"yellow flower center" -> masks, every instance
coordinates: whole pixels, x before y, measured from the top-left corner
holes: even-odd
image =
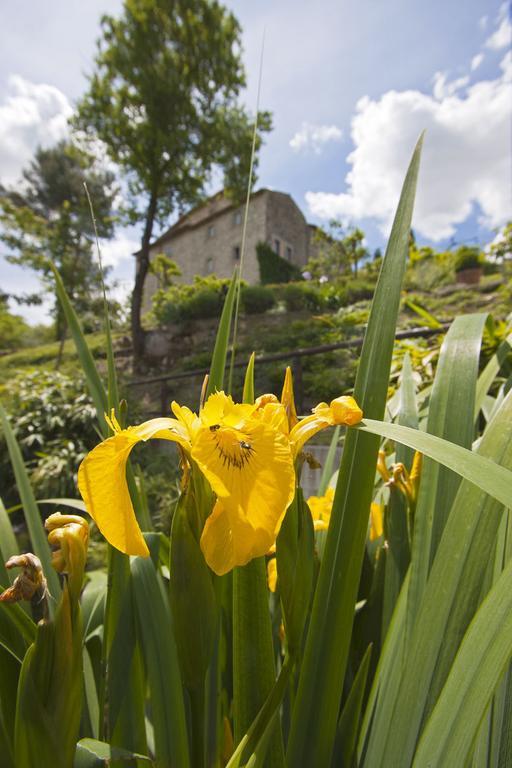
[[[254,452],[252,444],[246,439],[246,435],[238,430],[222,427],[219,423],[209,427],[212,434],[216,449],[225,467],[234,467],[241,470],[251,458]]]

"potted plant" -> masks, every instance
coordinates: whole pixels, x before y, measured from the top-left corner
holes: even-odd
[[[460,246],[455,253],[455,262],[454,267],[456,275],[456,279],[457,283],[461,283],[469,285],[474,285],[478,284],[483,273],[484,256],[478,247]]]

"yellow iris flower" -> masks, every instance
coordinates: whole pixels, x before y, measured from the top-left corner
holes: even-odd
[[[311,512],[315,531],[323,530],[327,530],[330,520],[335,490],[335,489],[329,486],[323,496],[312,496],[308,498],[307,503]]]
[[[175,418],[156,418],[135,427],[121,428],[113,414],[108,421],[114,434],[91,451],[79,467],[78,485],[88,511],[107,540],[125,554],[147,556],[148,550],[135,516],[126,481],[126,463],[131,450],[139,442],[154,438],[173,441],[181,447],[189,463],[197,466],[210,485],[217,499],[202,532],[200,544],[208,566],[219,575],[266,553],[275,541],[286,511],[293,498],[295,490],[294,460],[307,439],[321,429],[332,424],[356,424],[363,415],[352,398],[338,398],[329,405],[322,403],[310,416],[291,427],[287,414],[291,411],[275,398],[259,398],[254,405],[237,404],[222,391],[209,396],[199,415],[173,401],[172,408]]]

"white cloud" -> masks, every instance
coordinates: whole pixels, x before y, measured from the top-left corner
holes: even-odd
[[[487,15],[483,15],[479,20],[479,27],[483,30],[485,30],[487,26],[488,22],[488,17]]]
[[[300,151],[310,149],[316,154],[320,154],[324,145],[329,142],[342,140],[342,133],[341,129],[334,125],[316,125],[303,122],[301,127],[292,138],[289,143],[290,147],[295,151]]]
[[[480,66],[484,59],[484,55],[483,53],[479,53],[474,56],[471,61],[471,71],[474,71]]]
[[[436,241],[453,235],[457,225],[467,219],[476,204],[480,206],[483,224],[490,227],[501,226],[510,216],[512,203],[510,186],[511,146],[510,106],[512,102],[512,56],[507,55],[500,64],[504,74],[491,81],[482,81],[470,86],[460,95],[442,74],[436,78],[437,87],[432,95],[413,90],[399,92],[390,90],[376,100],[365,97],[358,102],[352,121],[351,134],[355,147],[348,160],[352,167],[346,178],[347,191],[339,194],[307,192],[306,201],[312,214],[327,220],[334,218],[357,219],[376,218],[384,232],[388,231],[396,205],[410,153],[420,132],[427,129],[414,221],[415,228],[426,237]]]
[[[512,41],[512,23],[508,17],[503,17],[499,26],[495,31],[486,41],[486,47],[495,50],[499,50],[510,45]]]
[[[110,266],[117,267],[123,260],[133,258],[133,254],[140,248],[140,241],[120,233],[118,236],[111,240],[104,240],[100,242],[102,262],[104,266]]]
[[[461,77],[451,82],[447,80],[447,74],[443,72],[438,72],[434,75],[433,82],[433,94],[435,99],[441,100],[449,96],[451,96],[468,85],[470,78],[466,76]]]
[[[23,167],[29,162],[37,146],[50,146],[65,137],[67,133],[67,121],[72,112],[71,106],[66,96],[56,87],[46,84],[35,84],[17,75],[11,75],[8,80],[7,94],[0,108],[0,179],[3,183],[11,184],[17,180]]]

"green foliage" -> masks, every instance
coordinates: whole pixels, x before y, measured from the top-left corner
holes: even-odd
[[[12,415],[14,433],[20,446],[23,458],[29,470],[32,484],[39,498],[75,496],[76,491],[76,473],[80,462],[96,441],[95,420],[95,410],[89,397],[85,392],[85,385],[82,377],[70,377],[57,372],[42,372],[20,376],[8,385],[9,410]],[[3,440],[0,444],[0,494],[9,503],[18,503],[13,490],[9,484],[10,474],[7,470],[8,458]]]
[[[159,289],[165,289],[169,287],[173,284],[173,278],[181,275],[181,271],[176,263],[164,253],[160,253],[151,260],[149,271],[152,274],[156,277]]]
[[[271,289],[265,286],[245,286],[242,291],[241,296],[242,308],[245,313],[250,315],[263,313],[275,306],[276,300],[274,293]]]
[[[328,230],[317,227],[313,244],[314,255],[309,261],[305,269],[315,279],[326,279],[330,281],[339,279],[343,274],[352,270],[357,278],[360,263],[370,255],[364,245],[364,233],[358,228],[344,228],[339,221],[334,220],[330,222]]]
[[[159,325],[164,326],[179,323],[183,323],[194,320],[220,317],[224,302],[230,283],[230,279],[219,279],[214,275],[205,277],[195,276],[193,284],[175,285],[165,289],[158,290],[153,297],[152,314]]]
[[[454,268],[456,273],[467,269],[483,267],[484,257],[479,248],[462,245],[456,250],[454,256]]]
[[[287,283],[294,280],[302,280],[301,270],[293,264],[287,261],[274,252],[272,248],[266,243],[261,242],[256,245],[256,251],[259,267],[260,277],[260,281],[263,285],[270,284]]]
[[[287,311],[290,312],[304,311],[317,312],[321,310],[323,306],[323,298],[320,290],[315,286],[306,282],[301,283],[293,282],[283,286],[279,290],[279,296],[284,302]]]
[[[0,239],[7,245],[9,252],[6,257],[9,262],[34,270],[40,276],[45,291],[54,297],[53,315],[55,319],[57,339],[63,339],[64,319],[57,299],[50,264],[50,258],[59,269],[66,289],[80,313],[89,313],[89,319],[94,325],[101,301],[101,277],[93,246],[94,228],[83,183],[86,182],[95,207],[96,226],[100,237],[111,237],[113,232],[112,204],[116,192],[112,174],[99,169],[95,165],[93,156],[69,144],[62,142],[52,149],[38,149],[32,162],[23,174],[23,191],[0,189],[0,221],[3,229]]]
[[[498,238],[490,245],[490,252],[493,257],[499,260],[510,260],[512,257],[512,221],[509,221],[500,233]]]
[[[28,324],[19,316],[10,312],[4,303],[0,300],[0,351],[15,350],[24,344],[23,343],[30,331]]]
[[[432,249],[426,247],[418,249],[414,248],[409,249],[409,263],[405,280],[405,284],[406,288],[428,291],[437,288],[442,285],[454,282],[454,266],[453,255],[450,251],[436,252]]]

